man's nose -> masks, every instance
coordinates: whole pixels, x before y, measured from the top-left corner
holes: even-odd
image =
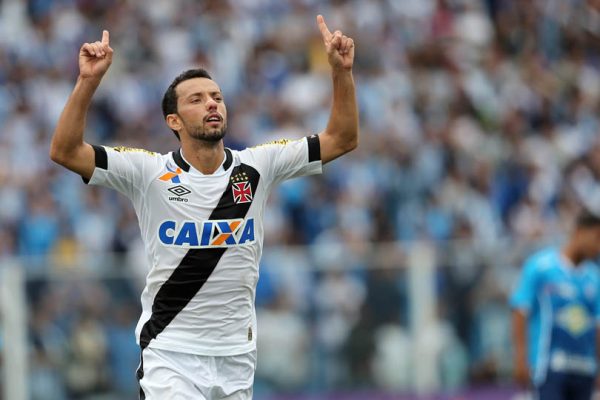
[[[206,107],[208,111],[213,111],[217,109],[217,103],[214,99],[210,98],[206,101]]]

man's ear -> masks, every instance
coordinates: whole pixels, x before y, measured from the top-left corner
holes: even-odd
[[[168,114],[166,117],[166,122],[170,129],[175,131],[179,131],[182,127],[181,125],[181,121],[177,114]]]

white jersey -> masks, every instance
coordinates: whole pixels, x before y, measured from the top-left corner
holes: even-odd
[[[139,346],[210,356],[227,356],[249,352],[256,348],[255,290],[259,274],[258,268],[263,244],[263,214],[269,193],[274,185],[286,179],[321,172],[319,136],[314,135],[297,141],[280,141],[239,151],[225,149],[225,158],[221,167],[212,175],[204,175],[188,164],[180,150],[163,155],[139,149],[94,146],[96,166],[89,183],[116,189],[132,200],[139,221],[149,268],[145,287],[141,296],[142,314],[135,331]]]

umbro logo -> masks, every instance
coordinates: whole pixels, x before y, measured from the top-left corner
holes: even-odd
[[[191,191],[185,187],[181,185],[176,185],[178,186],[171,187],[167,189],[169,192],[175,195],[175,196],[168,197],[170,201],[187,202],[188,202],[188,199],[182,197],[191,193]]]
[[[179,197],[184,196],[191,193],[191,191],[181,185],[177,185],[179,186],[175,186],[168,189],[168,191],[174,194]]]

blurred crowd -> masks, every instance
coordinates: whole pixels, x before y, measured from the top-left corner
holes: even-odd
[[[279,138],[299,138],[322,130],[326,125],[331,101],[330,74],[314,15],[324,14],[331,29],[341,29],[356,41],[354,73],[360,107],[361,139],[358,150],[324,167],[324,175],[287,182],[273,193],[265,217],[266,246],[283,246],[266,252],[257,300],[266,343],[278,343],[259,362],[258,385],[266,391],[363,387],[406,388],[410,386],[410,378],[387,377],[377,371],[410,370],[403,355],[411,346],[405,250],[370,253],[364,248],[372,243],[400,243],[401,249],[421,240],[434,245],[437,261],[436,288],[439,325],[426,337],[441,345],[433,356],[440,366],[438,384],[459,387],[467,382],[498,381],[509,367],[506,360],[506,335],[495,335],[509,328],[505,298],[520,257],[506,255],[512,243],[530,243],[561,237],[582,204],[600,212],[600,2],[596,0],[0,0],[0,257],[26,256],[25,269],[37,277],[29,285],[33,357],[40,388],[54,387],[55,392],[77,396],[132,388],[129,380],[118,386],[130,365],[135,365],[135,346],[132,344],[138,293],[145,268],[135,214],[125,198],[102,188],[87,187],[80,178],[52,164],[47,156],[52,131],[78,74],[77,54],[82,42],[99,40],[103,28],[111,32],[111,47],[116,51],[113,64],[98,90],[87,119],[86,140],[95,144],[134,146],[165,153],[179,147],[175,136],[165,126],[159,103],[173,76],[190,67],[203,66],[212,74],[223,90],[230,121],[225,145],[238,149]],[[102,270],[102,255],[108,253],[122,257],[125,273],[139,278],[92,285],[64,285],[40,277],[81,264],[78,254],[89,254],[91,269]],[[69,348],[67,360],[49,350]],[[297,253],[287,251],[288,246],[311,246]],[[306,351],[312,341],[317,343],[318,354]],[[113,353],[127,359],[106,363]],[[49,398],[50,389],[42,389],[38,398]],[[309,272],[307,265],[320,265],[319,272]],[[322,371],[315,380],[309,371]]]

